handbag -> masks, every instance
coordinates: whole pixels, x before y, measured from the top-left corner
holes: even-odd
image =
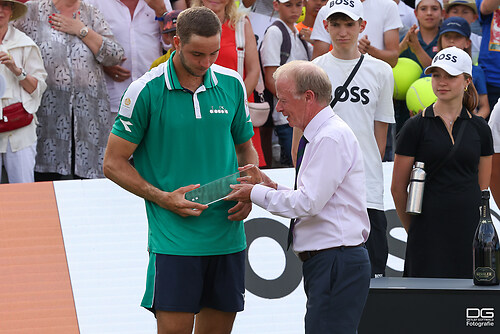
[[[3,108],[3,116],[0,120],[0,133],[15,130],[26,126],[30,124],[33,119],[33,115],[27,112],[24,108],[21,102],[16,103]]]
[[[251,120],[254,127],[259,127],[263,125],[267,121],[270,111],[270,104],[265,101],[263,93],[264,89],[263,81],[260,75],[259,81],[256,87],[254,96],[257,95],[259,101],[255,100],[257,102],[249,102],[248,107],[250,115]],[[235,29],[235,37],[237,50],[238,60],[237,71],[243,79],[244,66],[245,44],[245,36],[244,31],[245,21],[245,17],[242,17],[237,23]]]
[[[251,120],[254,127],[260,127],[264,125],[268,118],[270,111],[270,107],[269,103],[264,100],[263,93],[258,93],[253,96],[257,95],[260,101],[261,102],[249,102],[248,105]]]

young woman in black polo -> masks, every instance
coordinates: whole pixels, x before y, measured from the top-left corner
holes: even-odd
[[[432,85],[437,101],[423,112],[407,121],[398,135],[397,139],[391,190],[399,218],[408,234],[404,276],[409,277],[461,278],[472,278],[472,241],[479,218],[479,208],[481,196],[481,189],[487,189],[490,181],[493,148],[491,131],[484,119],[473,114],[478,102],[477,92],[472,82],[472,61],[467,53],[455,47],[442,49],[434,58],[431,65],[425,70],[425,74],[432,74]],[[427,174],[424,191],[422,214],[410,216],[406,213],[407,189],[412,168],[416,161],[424,163]]]

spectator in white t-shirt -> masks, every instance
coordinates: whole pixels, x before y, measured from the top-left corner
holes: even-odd
[[[414,10],[413,8],[407,5],[404,1],[400,0],[394,0],[398,6],[399,15],[402,22],[404,28],[408,29],[415,24],[415,25],[419,25],[415,15]],[[401,34],[401,28],[400,30],[400,36]]]
[[[309,60],[312,53],[312,49],[311,45],[301,39],[297,30],[295,27],[295,23],[301,14],[303,4],[301,0],[274,0],[274,9],[279,13],[279,23],[285,27],[290,39],[291,46],[289,55],[286,63],[295,60]],[[264,82],[266,87],[274,96],[274,106],[277,103],[275,85],[275,81],[273,75],[279,66],[285,65],[281,63],[281,46],[283,42],[283,35],[279,27],[273,25],[269,27],[264,36],[260,50],[261,61],[264,72]],[[278,113],[275,107],[272,112],[273,124],[281,149],[280,164],[285,167],[293,167],[291,151],[293,128],[290,127],[286,118],[282,113]]]
[[[399,55],[399,30],[402,26],[397,6],[392,0],[363,0],[364,19],[367,23],[365,31],[359,35],[359,49],[361,53],[370,55],[386,62],[393,67],[397,64],[397,60]],[[316,19],[311,37],[314,43],[313,59],[329,51],[331,42],[330,36],[324,27],[323,21],[326,19],[326,15],[328,8],[331,4],[340,2],[342,0],[330,0],[319,12]]]
[[[341,117],[349,126],[356,136],[363,154],[366,179],[367,211],[370,219],[371,231],[366,245],[368,250],[372,267],[372,277],[384,277],[388,253],[387,236],[386,238],[387,222],[384,211],[383,194],[383,181],[382,158],[385,152],[387,131],[389,123],[394,123],[394,112],[392,98],[394,81],[391,67],[386,63],[369,55],[365,54],[360,66],[349,85],[343,91],[342,86],[362,55],[357,46],[358,35],[364,34],[364,28],[368,25],[362,18],[365,12],[360,0],[351,0],[355,4],[353,9],[342,3],[334,5],[328,8],[327,17],[325,25],[333,42],[333,50],[312,61],[326,71],[332,83],[334,95],[338,101],[333,107],[333,111]],[[292,154],[297,151],[299,138],[302,134],[299,129],[295,128]]]

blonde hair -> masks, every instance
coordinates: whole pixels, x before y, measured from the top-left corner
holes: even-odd
[[[226,6],[225,7],[225,15],[224,22],[221,22],[221,24],[224,24],[226,20],[229,20],[229,26],[234,29],[238,21],[244,14],[238,11],[238,8],[236,4],[235,0],[229,0]],[[191,0],[191,8],[198,7],[202,7],[204,6],[203,1],[204,0]]]

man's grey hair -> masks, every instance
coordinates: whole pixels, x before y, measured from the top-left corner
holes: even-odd
[[[315,93],[317,102],[329,104],[332,99],[332,84],[326,72],[318,66],[308,61],[300,60],[295,60],[281,66],[274,72],[273,77],[276,81],[281,77],[295,81],[295,95],[299,95],[304,93],[309,90]]]

